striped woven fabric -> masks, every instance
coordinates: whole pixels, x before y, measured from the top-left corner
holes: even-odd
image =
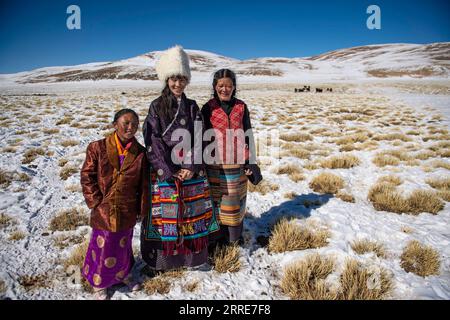
[[[156,175],[152,172],[151,177],[152,198],[146,235],[146,240],[150,240],[163,241],[164,255],[189,254],[199,252],[207,246],[207,237],[209,233],[217,230],[218,226],[211,202],[209,186],[208,182],[205,178],[201,177],[183,182],[181,189],[173,182],[166,181],[160,182],[157,180]]]
[[[222,225],[231,226],[239,226],[245,216],[246,206],[247,184],[247,178],[242,165],[211,165],[206,167],[209,182],[211,190],[211,194],[215,207],[219,209],[218,219]]]

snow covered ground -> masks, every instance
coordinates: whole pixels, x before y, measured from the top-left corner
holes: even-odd
[[[379,177],[392,174],[404,180],[398,188],[406,195],[416,189],[433,190],[425,181],[429,178],[449,178],[450,158],[439,155],[391,166],[378,167],[371,161],[379,151],[400,149],[413,156],[442,141],[447,142],[450,116],[450,82],[446,80],[377,81],[313,83],[314,87],[333,87],[333,93],[294,93],[294,88],[304,86],[290,83],[266,83],[262,81],[243,82],[237,95],[248,104],[256,133],[266,129],[277,129],[282,133],[301,133],[311,135],[311,140],[291,143],[296,147],[310,151],[309,160],[286,155],[279,159],[273,157],[274,152],[261,157],[264,179],[280,188],[265,194],[250,191],[247,204],[248,214],[245,221],[245,245],[240,249],[242,266],[239,272],[221,274],[209,268],[186,271],[180,278],[172,279],[170,293],[148,295],[143,291],[132,293],[118,287],[111,299],[289,299],[280,290],[280,280],[286,265],[313,252],[335,256],[338,265],[330,280],[337,279],[346,259],[350,258],[388,270],[393,276],[394,288],[390,299],[450,299],[450,210],[448,203],[438,214],[422,213],[416,216],[375,210],[366,196]],[[159,84],[150,81],[111,81],[28,85],[2,84],[0,99],[1,107],[0,124],[1,172],[13,175],[11,181],[0,184],[0,212],[11,219],[0,226],[0,297],[16,299],[91,299],[93,295],[71,284],[63,263],[80,243],[89,236],[89,226],[81,226],[73,231],[49,231],[49,223],[61,210],[74,208],[87,211],[79,185],[79,172],[88,143],[101,138],[110,130],[107,126],[116,110],[126,105],[136,110],[143,121],[146,115],[149,103],[158,96]],[[259,244],[256,238],[269,235],[269,230],[275,221],[286,215],[298,217],[300,224],[314,224],[327,227],[331,233],[328,245],[321,248],[273,254]],[[441,265],[439,274],[424,278],[405,271],[400,265],[400,254],[410,240],[417,240],[438,250]],[[313,165],[330,156],[341,154],[337,139],[358,132],[370,133],[372,143],[349,152],[361,160],[359,165],[349,169],[324,169]],[[310,179],[322,172],[333,172],[344,179],[346,192],[354,196],[355,203],[345,202],[336,197],[315,193],[309,186]],[[358,239],[375,240],[385,246],[387,255],[382,259],[371,253],[358,255],[349,244]],[[211,97],[211,87],[201,84],[191,84],[186,93],[201,105]],[[277,167],[290,163],[301,169],[305,179],[295,182],[285,174],[277,174]],[[372,139],[379,134],[404,133],[410,141]],[[140,229],[136,226],[133,245],[138,255]],[[61,170],[74,167],[74,172],[64,181],[60,176]],[[35,160],[25,161],[26,151],[37,148]],[[24,280],[25,275],[32,276],[36,285],[27,286]],[[57,245],[58,239],[69,238],[64,248]],[[143,266],[142,260],[137,256],[136,275]],[[197,289],[190,291],[185,288],[194,281],[198,283]],[[306,206],[304,201],[317,202],[316,206]],[[295,192],[296,196],[288,197],[288,192]],[[430,132],[441,131],[441,135],[434,135]],[[361,113],[369,109],[374,112]]]

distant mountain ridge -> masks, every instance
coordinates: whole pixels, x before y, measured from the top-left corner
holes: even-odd
[[[300,58],[292,58],[274,57],[240,60],[227,57],[206,51],[194,50],[186,50],[190,58],[193,83],[210,79],[212,73],[220,68],[226,67],[232,69],[241,77],[248,79],[257,77],[267,80],[298,80],[309,79],[354,80],[372,78],[408,77],[417,78],[448,78],[450,74],[450,42],[443,42],[423,45],[411,44],[394,44],[372,45],[336,50],[310,57]],[[11,81],[22,84],[39,83],[68,82],[90,80],[157,80],[154,65],[161,51],[154,51],[130,58],[113,62],[103,62],[83,64],[71,66],[48,67],[12,74],[0,75],[0,81]]]

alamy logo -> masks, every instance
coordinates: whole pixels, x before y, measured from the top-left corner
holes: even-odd
[[[379,6],[375,5],[370,5],[367,9],[367,14],[371,14],[368,18],[366,23],[367,27],[370,31],[375,29],[380,30],[381,28],[381,10]]]
[[[81,11],[79,6],[75,5],[70,5],[69,7],[68,5],[66,12],[68,14],[72,14],[67,18],[66,23],[66,25],[69,30],[75,30],[73,29],[80,30],[81,28]]]

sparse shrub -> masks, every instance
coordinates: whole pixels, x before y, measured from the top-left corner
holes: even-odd
[[[62,180],[66,180],[71,176],[79,171],[78,167],[74,166],[64,166],[60,171],[60,177]]]
[[[414,273],[420,276],[425,277],[431,275],[439,275],[440,263],[439,256],[438,252],[431,247],[426,246],[415,240],[413,240],[406,245],[400,258],[401,260],[401,266],[405,271]]]
[[[250,183],[248,183],[248,191],[251,192],[257,192],[263,195],[264,195],[272,191],[276,191],[279,190],[279,185],[270,183],[266,180],[263,179],[257,186],[256,184],[256,186]]]
[[[79,145],[80,142],[76,140],[72,139],[67,139],[69,140],[65,140],[61,142],[61,145],[64,147],[76,146]]]
[[[54,241],[55,246],[59,248],[60,249],[64,249],[69,246],[82,243],[84,240],[84,236],[76,235],[59,235],[53,239]]]
[[[156,293],[163,294],[161,295],[168,294],[170,291],[171,283],[169,282],[167,278],[161,277],[155,277],[144,281],[143,288],[144,292],[149,295],[152,295]]]
[[[379,257],[384,258],[386,257],[386,253],[383,245],[376,242],[377,241],[372,241],[365,239],[361,240],[357,240],[351,243],[351,246],[354,251],[359,254],[364,254],[368,252],[373,252]]]
[[[354,155],[344,154],[345,155],[334,156],[330,158],[324,160],[320,162],[320,163],[323,168],[334,169],[344,168],[345,169],[351,168],[360,164],[360,160],[355,156]]]
[[[377,183],[381,183],[386,182],[394,185],[397,186],[403,183],[400,177],[392,175],[387,175],[389,176],[384,176],[380,177],[377,181]]]
[[[65,117],[57,121],[56,124],[57,125],[70,124],[74,118],[70,116],[65,116]]]
[[[270,252],[279,253],[289,251],[310,249],[311,248],[317,248],[325,246],[328,244],[328,239],[330,236],[330,232],[325,229],[312,230],[311,228],[299,225],[283,217],[273,228],[272,233],[269,239],[269,244],[268,248]]]
[[[291,173],[293,174],[289,174],[289,178],[293,181],[296,182],[301,181],[305,179],[305,176],[303,174],[299,173]]]
[[[355,199],[353,195],[346,193],[341,190],[336,194],[336,197],[342,200],[343,201],[351,203],[355,203]]]
[[[334,194],[344,187],[344,180],[340,177],[334,174],[324,172],[314,177],[311,181],[309,185],[311,189],[312,189],[316,192],[323,193],[327,193]]]
[[[299,167],[295,165],[291,164],[285,164],[287,165],[280,166],[277,170],[277,174],[287,174],[289,175],[295,173],[301,173],[301,171]]]
[[[336,140],[335,143],[338,145],[345,145],[354,144],[358,142],[364,142],[368,139],[369,139],[368,135],[365,133],[356,133],[358,134],[354,134],[342,137]]]
[[[297,134],[281,134],[280,137],[281,140],[288,141],[300,142],[309,141],[313,140],[313,136],[309,134],[295,133]]]
[[[386,299],[392,290],[393,288],[392,278],[384,269],[376,267],[377,268],[365,268],[355,260],[348,260],[340,277],[340,287],[339,300],[379,300]]]
[[[294,192],[290,191],[292,192],[288,192],[284,194],[284,197],[289,199],[293,199],[298,196],[298,194]]]
[[[3,147],[2,152],[7,153],[15,153],[17,150],[17,148],[10,146],[4,148]]]
[[[416,215],[422,212],[426,212],[436,214],[444,208],[444,204],[438,197],[434,192],[426,190],[416,190],[408,197],[409,208],[410,206],[409,212]]]
[[[49,275],[45,274],[39,274],[37,275],[23,275],[19,277],[18,281],[23,288],[28,291],[41,288],[49,287],[50,283]]]
[[[36,159],[38,155],[44,155],[45,153],[44,149],[40,148],[34,148],[27,150],[24,154],[24,156],[22,162],[23,164],[27,164],[32,162]]]
[[[11,233],[8,239],[11,241],[17,241],[22,239],[25,238],[26,234],[22,231],[15,231]]]
[[[4,281],[0,279],[0,295],[4,294],[5,292],[6,294],[7,289],[6,285]]]
[[[377,154],[373,159],[372,161],[376,166],[381,167],[387,166],[389,165],[394,166],[399,164],[400,162],[397,158],[389,155],[381,154]]]
[[[216,248],[216,250],[214,253],[213,260],[214,270],[220,273],[235,272],[239,271],[241,267],[241,262],[239,261],[239,257],[240,253],[239,246],[234,244],[235,245],[229,245]]]
[[[48,134],[54,134],[59,133],[59,129],[57,128],[45,128],[44,130],[43,128],[43,133]]]
[[[387,141],[400,140],[406,142],[412,141],[412,139],[406,135],[399,133],[392,133],[388,134],[382,134],[374,136],[373,139],[377,141]]]
[[[374,184],[374,186],[370,189],[368,196],[369,201],[371,201],[375,209],[379,211],[387,211],[397,213],[407,213],[416,215],[422,212],[427,212],[435,214],[444,208],[444,204],[433,192],[422,190],[416,190],[407,198],[403,197],[401,193],[395,189],[395,185],[385,182]]]
[[[409,206],[406,200],[402,196],[395,188],[394,184],[384,182],[375,184],[369,191],[368,198],[372,203],[375,209],[379,211],[386,211],[398,213],[408,212]]]
[[[284,268],[283,276],[281,280],[281,288],[284,294],[285,294],[294,300],[333,300],[337,299],[338,294],[336,290],[331,288],[325,283],[325,279],[332,273],[335,264],[334,259],[315,254],[307,256],[306,259],[294,262]]]
[[[72,208],[70,209],[62,210],[58,215],[52,218],[49,228],[53,231],[63,231],[74,230],[81,226],[89,224],[89,217],[81,209],[77,208]]]
[[[59,159],[58,164],[58,166],[63,167],[68,163],[68,160],[64,158],[60,158],[62,159]]]
[[[8,227],[12,225],[17,224],[16,220],[7,215],[3,213],[0,213],[0,229]]]
[[[199,284],[200,284],[199,280],[194,280],[186,284],[184,288],[185,288],[186,291],[193,292],[197,290],[198,287],[199,289]]]
[[[432,165],[435,168],[443,168],[447,170],[450,170],[450,163],[449,163],[441,160],[437,160],[433,162]]]

